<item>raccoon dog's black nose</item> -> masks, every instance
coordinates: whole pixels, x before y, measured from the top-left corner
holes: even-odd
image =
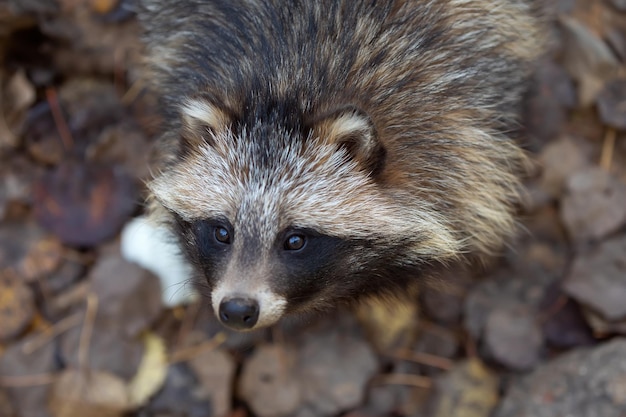
[[[259,306],[256,300],[242,298],[234,298],[220,302],[219,310],[219,320],[225,325],[234,329],[239,330],[251,329],[257,322],[259,314]]]

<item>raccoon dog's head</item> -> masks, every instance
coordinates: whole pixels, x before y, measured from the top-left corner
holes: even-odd
[[[310,117],[293,116],[279,108],[243,122],[210,101],[187,100],[182,109],[181,148],[178,157],[149,184],[153,199],[170,215],[186,254],[210,289],[211,304],[220,322],[232,328],[244,330],[272,325],[287,313],[320,310],[376,292],[403,287],[407,270],[414,275],[425,263],[455,253],[454,241],[442,218],[425,204],[418,208],[409,196],[385,183],[385,150],[368,115],[354,106],[347,105]]]

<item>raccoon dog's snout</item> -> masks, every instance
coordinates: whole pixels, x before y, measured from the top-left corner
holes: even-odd
[[[223,324],[236,330],[248,330],[253,328],[257,322],[259,315],[259,305],[256,300],[248,298],[234,298],[221,301],[219,307],[218,318]]]
[[[218,285],[211,293],[213,311],[215,315],[222,324],[234,330],[245,331],[269,326],[277,322],[285,313],[286,300],[273,292],[268,288],[250,283],[244,287],[235,280],[227,280]]]

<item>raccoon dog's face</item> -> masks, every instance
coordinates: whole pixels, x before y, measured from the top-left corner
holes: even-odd
[[[419,268],[423,261],[442,252],[454,252],[447,242],[451,241],[435,212],[408,207],[400,193],[387,193],[380,179],[385,162],[385,150],[377,139],[374,126],[366,114],[349,105],[290,125],[283,123],[285,115],[277,111],[242,124],[216,106],[204,100],[189,100],[183,107],[182,148],[179,158],[151,182],[150,189],[156,201],[170,213],[185,252],[209,287],[212,307],[222,323],[232,328],[246,330],[271,325],[287,313],[324,309],[383,288],[402,287],[398,271]]]

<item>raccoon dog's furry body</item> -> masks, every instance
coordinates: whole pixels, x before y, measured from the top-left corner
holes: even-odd
[[[152,215],[173,225],[185,253],[209,288],[214,311],[226,325],[242,330],[271,325],[286,313],[319,310],[367,296],[401,291],[434,268],[471,253],[490,253],[513,230],[512,206],[517,200],[518,182],[516,174],[525,156],[506,134],[514,124],[527,76],[540,49],[531,0],[399,0],[393,1],[315,0],[186,0],[182,1],[144,0],[139,14],[146,29],[150,80],[160,96],[167,126],[161,140],[161,165],[150,185]]]

